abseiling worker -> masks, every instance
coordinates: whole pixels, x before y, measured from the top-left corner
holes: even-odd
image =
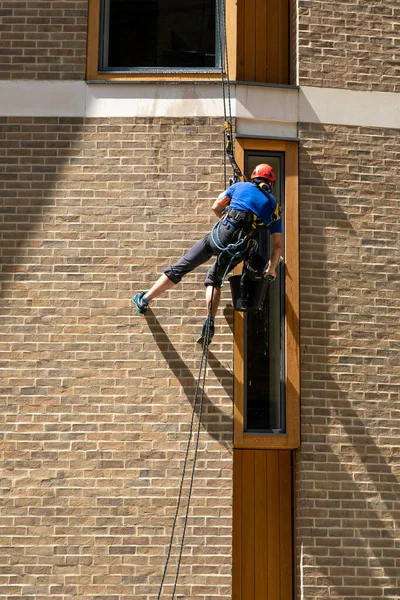
[[[213,256],[218,257],[208,271],[204,283],[206,287],[206,307],[209,314],[204,323],[201,334],[197,341],[202,344],[207,326],[209,327],[209,340],[214,336],[214,319],[220,303],[221,288],[225,275],[243,260],[245,245],[251,234],[255,220],[269,229],[271,240],[271,256],[264,275],[272,279],[276,279],[276,270],[282,251],[282,222],[278,203],[272,193],[276,179],[273,168],[267,164],[259,164],[253,171],[249,182],[240,182],[232,185],[216,199],[212,206],[212,210],[220,219],[218,226],[202,238],[182,257],[174,264],[165,268],[163,273],[147,292],[139,292],[131,299],[138,313],[144,315],[152,301],[181,281],[185,275],[209,260]]]

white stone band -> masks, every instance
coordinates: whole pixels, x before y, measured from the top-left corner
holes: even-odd
[[[67,81],[63,82],[17,80],[19,81],[4,81],[0,82],[0,116],[79,117],[220,117],[224,115],[221,88],[220,84],[88,84],[84,82]],[[317,123],[385,128],[400,128],[400,94],[306,87],[292,88],[238,84],[231,87],[231,105],[232,115],[238,118],[237,132],[241,135],[284,137],[296,137],[298,122]]]

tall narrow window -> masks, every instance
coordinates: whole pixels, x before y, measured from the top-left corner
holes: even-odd
[[[245,432],[264,433],[285,433],[285,390],[284,383],[285,369],[284,365],[285,357],[284,300],[285,295],[283,269],[277,268],[277,280],[270,284],[261,310],[255,311],[250,311],[245,314],[244,334],[245,346],[245,424]],[[283,208],[285,178],[284,153],[272,153],[245,151],[245,157],[246,173],[250,174],[256,165],[262,163],[269,163],[274,169],[277,179],[274,191],[275,197],[279,200]],[[265,231],[260,234],[259,251],[267,261],[270,255],[270,235]],[[284,219],[284,211],[281,218]]]
[[[274,194],[282,205],[283,245],[283,260],[277,270],[277,279],[269,285],[265,301],[260,311],[234,312],[234,444],[236,449],[293,449],[299,447],[300,431],[299,308],[298,255],[298,144],[294,141],[253,139],[238,137],[236,147],[237,162],[248,176],[259,163],[269,163],[274,169],[277,179]],[[260,242],[260,251],[267,260],[270,255],[271,235],[266,232]]]
[[[100,71],[177,70],[175,69],[208,71],[220,67],[220,56],[219,29],[218,25],[222,20],[221,6],[222,0],[102,0],[101,13]]]

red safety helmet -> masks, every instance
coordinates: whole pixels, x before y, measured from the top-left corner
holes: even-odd
[[[273,168],[268,164],[263,163],[256,166],[253,171],[250,177],[251,181],[256,178],[261,178],[265,179],[273,185],[274,185],[276,181],[276,177]]]

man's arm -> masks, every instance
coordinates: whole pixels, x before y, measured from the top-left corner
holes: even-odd
[[[219,219],[222,215],[222,213],[224,209],[228,206],[231,200],[231,198],[227,195],[226,191],[220,194],[211,207],[213,211],[217,216]]]
[[[276,276],[276,269],[280,259],[282,251],[282,237],[283,239],[282,233],[272,233],[270,236],[272,247],[270,260],[264,275],[265,277],[272,276],[275,280]]]

